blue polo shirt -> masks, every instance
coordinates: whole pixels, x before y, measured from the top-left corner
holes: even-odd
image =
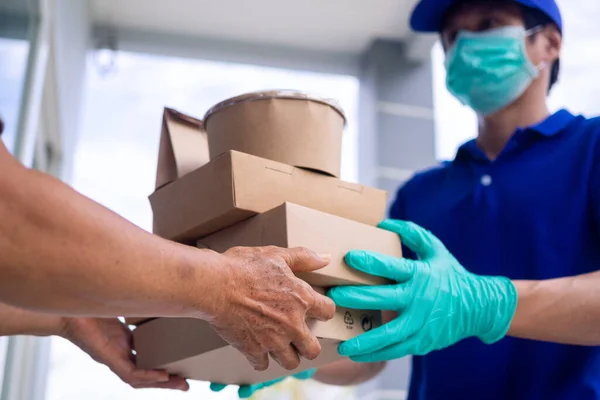
[[[518,280],[540,280],[584,274],[600,269],[600,119],[586,119],[561,110],[536,126],[517,130],[499,157],[492,163],[476,146],[474,141],[464,144],[459,150],[454,161],[417,175],[400,189],[390,214],[392,218],[413,221],[430,230],[439,237],[467,270],[480,275],[501,275]],[[421,357],[414,357],[409,400],[443,400],[450,399],[503,400],[600,399],[600,348],[562,345],[523,340],[508,337],[493,345],[485,345],[477,339],[467,339],[449,348]]]

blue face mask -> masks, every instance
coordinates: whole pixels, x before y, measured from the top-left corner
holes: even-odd
[[[525,38],[539,31],[540,27],[527,31],[521,26],[508,26],[483,32],[460,32],[456,41],[446,58],[447,79],[446,83],[449,91],[464,104],[470,107],[480,115],[490,115],[506,107],[520,97],[530,85],[539,75],[540,68],[533,65],[527,56]]]

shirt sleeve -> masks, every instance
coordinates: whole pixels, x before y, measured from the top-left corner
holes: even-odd
[[[406,205],[406,186],[402,186],[397,192],[396,197],[389,211],[389,218],[397,220],[410,220],[407,212]],[[403,245],[402,248],[404,258],[412,259],[416,259],[416,255],[409,249]]]
[[[388,215],[389,219],[403,220],[405,217],[405,208],[404,191],[404,187],[402,187],[396,192],[396,197],[389,210]]]
[[[590,193],[591,207],[593,215],[597,230],[600,234],[600,130],[598,133],[599,139],[595,149],[593,163],[590,180]]]

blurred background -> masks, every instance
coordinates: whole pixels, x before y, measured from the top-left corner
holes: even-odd
[[[476,135],[476,116],[449,96],[444,84],[443,54],[435,36],[415,36],[409,32],[408,15],[417,0],[309,0],[297,1],[265,0],[169,0],[0,0],[0,113],[6,121],[5,144],[25,165],[49,172],[143,228],[151,230],[151,211],[146,197],[153,191],[162,109],[165,105],[201,118],[211,105],[225,98],[250,91],[276,88],[301,90],[338,99],[348,115],[349,123],[344,140],[343,179],[390,190],[390,202],[396,189],[416,171],[453,157],[459,145]],[[189,394],[129,389],[105,368],[62,339],[0,338],[0,400],[35,399],[236,399],[234,389],[211,395],[206,383],[194,383]],[[559,82],[550,95],[550,106],[590,116],[600,114],[600,81],[596,72],[600,64],[600,2],[585,0],[559,0],[565,21],[564,44]],[[408,381],[409,359],[391,362],[379,379],[356,388],[342,389],[288,381],[256,397],[274,399],[404,399]]]

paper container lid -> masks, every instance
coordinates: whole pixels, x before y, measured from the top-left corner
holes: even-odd
[[[343,110],[337,101],[333,99],[325,98],[299,91],[291,90],[271,90],[267,91],[260,91],[248,93],[225,100],[217,104],[208,110],[204,118],[204,124],[206,125],[209,117],[217,112],[240,103],[252,101],[276,99],[303,100],[317,102],[328,106],[335,110],[344,119],[344,126],[347,122],[347,118]]]

